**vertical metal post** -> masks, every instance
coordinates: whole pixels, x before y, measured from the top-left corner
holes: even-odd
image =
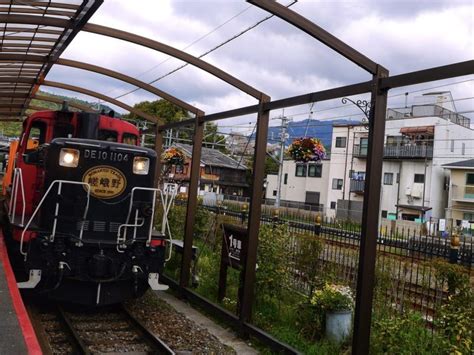
[[[201,151],[204,131],[204,126],[202,122],[200,122],[200,115],[196,116],[193,140],[192,156],[188,197],[185,225],[183,252],[180,277],[180,287],[187,287],[189,284],[192,256],[193,235],[195,219],[197,208],[197,196],[199,184],[200,172]]]
[[[159,185],[161,174],[161,158],[163,146],[163,137],[162,133],[159,129],[159,125],[157,124],[156,130],[155,141],[155,151],[157,155],[155,170],[154,187],[159,189]]]
[[[264,104],[270,101],[269,96],[263,96],[260,101],[259,106],[260,104],[257,120],[256,137],[254,155],[252,180],[251,195],[248,223],[248,241],[246,244],[246,255],[243,273],[243,281],[242,296],[239,314],[240,320],[246,322],[250,320],[252,312],[252,304],[254,297],[254,291],[256,275],[256,266],[258,238],[261,214],[262,197],[264,178],[264,169],[266,153],[269,118],[269,111],[264,109]]]
[[[356,355],[365,355],[369,353],[370,333],[372,311],[373,291],[375,276],[376,252],[378,232],[381,185],[383,160],[383,151],[385,128],[385,121],[387,102],[387,90],[381,90],[379,86],[381,78],[388,76],[388,70],[378,65],[376,74],[373,78],[374,83],[371,97],[372,107],[370,112],[368,150],[366,173],[366,180],[363,205],[362,228],[360,247],[357,286],[357,290],[352,348],[352,353]]]

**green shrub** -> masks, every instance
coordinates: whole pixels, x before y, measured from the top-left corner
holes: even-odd
[[[258,267],[256,273],[256,283],[257,297],[264,298],[277,298],[281,295],[282,289],[288,286],[288,282],[289,252],[287,248],[289,241],[288,227],[282,223],[278,225],[262,225],[259,234],[259,241],[257,259]]]
[[[371,339],[371,354],[393,354],[406,355],[417,354],[421,355],[426,354],[442,354],[442,348],[441,337],[427,328],[426,323],[418,313],[408,311],[402,315],[394,313],[390,316],[379,319],[375,318],[372,324]]]
[[[450,354],[472,354],[474,349],[473,346],[474,324],[474,294],[470,282],[469,276],[461,266],[450,264],[444,261],[435,261],[433,265],[436,271],[438,279],[447,283],[448,289],[448,299],[438,308],[435,325],[439,332],[443,335],[443,344],[446,351]]]
[[[313,289],[324,285],[324,281],[322,275],[325,275],[321,271],[321,264],[319,258],[320,254],[323,249],[323,243],[316,236],[309,234],[304,234],[300,235],[296,235],[294,238],[299,247],[295,262],[295,267],[301,274],[305,276],[307,282],[310,286],[312,292]]]

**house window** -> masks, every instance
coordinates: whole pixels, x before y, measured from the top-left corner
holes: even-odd
[[[300,177],[306,177],[306,165],[298,164],[300,165],[296,165],[296,169],[295,176]]]
[[[463,215],[463,220],[474,221],[474,213],[468,213],[464,212]]]
[[[288,174],[286,172],[284,175],[284,184],[287,185],[288,178]]]
[[[335,190],[342,190],[343,183],[343,179],[338,179],[336,178],[332,180],[332,189]]]
[[[207,174],[211,174],[212,172],[211,171],[211,167],[209,166],[205,166],[205,173]]]
[[[451,150],[450,148],[451,152],[455,152],[454,151],[455,142],[453,138],[451,141]]]
[[[361,138],[360,141],[360,155],[362,156],[366,156],[368,152],[368,138]]]
[[[335,147],[338,148],[345,148],[346,146],[346,139],[347,141],[346,137],[336,137]]]
[[[382,218],[387,218],[388,212],[387,210],[382,210],[381,214]]]
[[[383,181],[384,185],[393,185],[393,173],[384,173],[384,176]]]
[[[417,183],[424,183],[425,181],[425,175],[423,174],[415,174],[414,177],[414,182]]]
[[[467,173],[466,176],[466,185],[474,185],[474,173]]]
[[[330,204],[330,208],[332,209],[336,209],[336,202],[334,201],[333,200]]]
[[[322,175],[322,165],[316,164],[310,164],[308,167],[308,176],[311,177],[321,177]]]
[[[273,190],[273,196],[277,196],[277,190]]]

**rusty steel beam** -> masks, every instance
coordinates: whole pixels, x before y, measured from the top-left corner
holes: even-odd
[[[354,328],[352,344],[352,355],[364,355],[369,353],[372,310],[375,279],[375,272],[377,249],[377,241],[379,230],[379,223],[384,143],[388,90],[380,87],[382,78],[387,78],[389,71],[378,65],[377,73],[373,78],[373,88],[371,96],[371,109],[369,119],[369,129],[368,152],[366,163],[366,179],[363,204],[361,232],[357,284],[357,292],[354,319]]]
[[[449,78],[474,74],[474,60],[470,60],[462,62],[436,67],[418,71],[382,78],[380,83],[381,89],[388,89],[412,85],[433,81],[446,79]]]
[[[2,35],[4,36],[0,36],[0,40],[7,41],[28,41],[28,42],[32,41],[37,42],[35,41],[42,42],[50,42],[54,43],[56,42],[56,38],[46,37],[38,37],[34,35],[32,36],[26,36],[6,35]]]
[[[0,0],[0,5],[16,5],[25,6],[25,5],[37,7],[45,7],[60,8],[67,9],[76,10],[80,7],[79,5],[63,3],[46,1],[42,1],[22,0]]]
[[[179,283],[181,287],[185,288],[189,286],[190,275],[191,271],[193,238],[195,225],[195,220],[198,204],[197,196],[199,187],[201,155],[203,138],[204,136],[204,125],[201,121],[199,116],[195,116],[195,120],[193,140],[191,165],[189,186],[188,191],[188,198],[186,212],[186,216],[184,228],[183,247],[183,254],[180,273],[180,279]]]
[[[292,10],[282,5],[275,1],[269,0],[246,0],[250,3],[282,19],[303,31],[332,49],[370,73],[375,75],[377,68],[377,63],[376,63],[364,55],[348,45],[333,35],[306,18]]]
[[[65,101],[67,101],[68,105],[70,106],[86,112],[94,112],[98,111],[86,105],[83,105],[76,102],[65,100],[59,98],[51,97],[44,95],[39,94],[35,94],[32,98],[33,100],[37,100],[50,102],[60,104],[60,105]]]
[[[157,41],[127,32],[112,28],[95,24],[89,24],[84,25],[83,30],[89,32],[115,38],[150,48],[169,55],[199,68],[213,75],[253,97],[259,99],[262,97],[263,93],[224,71],[202,60],[187,53]]]
[[[109,69],[86,63],[76,61],[72,60],[64,59],[59,58],[56,62],[56,64],[85,70],[94,72],[110,77],[117,79],[138,87],[154,94],[192,113],[202,115],[203,112],[197,108],[165,92],[153,86],[129,76]]]
[[[57,36],[61,35],[63,31],[43,28],[28,28],[12,26],[10,26],[6,28],[5,32],[25,33],[29,33],[34,32],[32,33],[46,34],[57,35]]]
[[[97,73],[123,81],[141,88],[158,96],[192,113],[202,116],[203,112],[197,108],[153,86],[129,76],[109,69],[87,63],[66,59],[59,58],[55,63],[56,64],[64,66],[72,67]],[[5,60],[15,60],[27,62],[44,62],[46,58],[39,56],[34,56],[17,54],[13,55],[2,53],[0,53],[0,61]]]
[[[73,20],[67,20],[59,18],[42,16],[27,15],[21,14],[6,14],[0,13],[0,23],[15,24],[35,25],[44,26],[48,26],[62,28],[67,29],[72,28],[76,25]]]
[[[55,16],[71,17],[75,15],[75,11],[69,11],[53,10],[45,9],[25,8],[21,8],[15,7],[11,9],[7,7],[3,7],[2,9],[0,6],[0,13],[26,14],[52,15]]]
[[[264,105],[270,101],[270,97],[265,97],[261,100],[257,119],[257,123],[252,177],[251,194],[248,221],[248,233],[247,237],[246,250],[243,255],[246,255],[244,262],[243,273],[242,297],[240,302],[239,317],[242,322],[250,322],[252,315],[252,307],[254,299],[255,290],[256,272],[258,242],[261,214],[263,185],[265,176],[265,165],[269,119],[270,111],[264,108]]]
[[[154,148],[157,155],[156,163],[155,168],[154,187],[159,189],[160,183],[161,170],[162,168],[161,158],[163,147],[163,136],[157,125],[156,127],[155,142]]]
[[[44,80],[38,84],[42,85],[59,88],[80,93],[90,96],[95,97],[115,105],[135,114],[138,116],[143,118],[154,123],[158,123],[159,119],[151,115],[145,113],[122,102],[100,93],[95,92],[87,89],[63,83],[51,81]]]

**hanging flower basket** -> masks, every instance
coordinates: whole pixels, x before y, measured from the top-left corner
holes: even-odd
[[[316,138],[305,137],[301,138],[295,139],[288,149],[288,152],[293,159],[298,162],[320,161],[326,157],[326,151],[324,146],[320,140]]]
[[[175,165],[183,165],[185,160],[185,156],[183,152],[178,148],[174,147],[169,147],[171,148],[166,149],[162,155],[162,160],[164,164]]]

